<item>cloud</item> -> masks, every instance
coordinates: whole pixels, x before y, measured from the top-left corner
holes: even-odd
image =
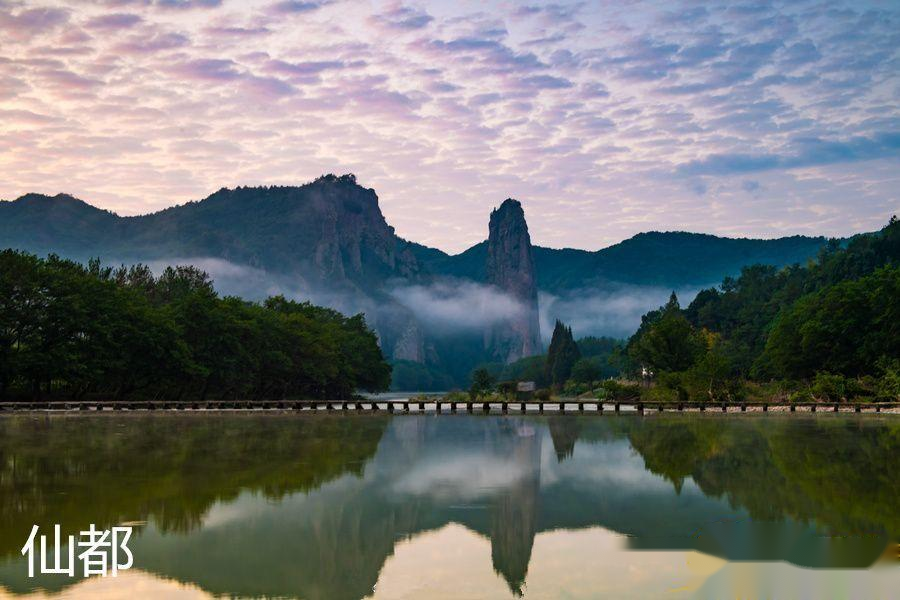
[[[296,89],[291,84],[274,77],[262,77],[253,75],[243,76],[242,82],[244,89],[257,97],[273,100],[283,97],[290,96],[296,93]]]
[[[700,160],[690,162],[677,168],[677,173],[688,176],[703,175],[725,175],[757,172],[775,169],[789,169],[822,166],[831,164],[872,160],[897,156],[900,152],[900,132],[887,132],[868,137],[860,136],[844,140],[826,140],[819,138],[796,138],[791,145],[792,153],[786,154],[715,154]]]
[[[54,117],[25,110],[20,110],[14,109],[8,110],[0,108],[0,119],[6,124],[12,125],[16,124],[35,125],[40,125],[60,121]]]
[[[39,34],[46,34],[69,21],[69,13],[66,9],[52,8],[36,8],[21,10],[15,13],[0,3],[0,30],[9,40],[27,40]]]
[[[284,15],[301,14],[316,11],[327,3],[323,1],[289,0],[273,3],[267,10],[273,14]]]
[[[5,100],[14,98],[20,94],[29,91],[29,85],[21,79],[9,76],[0,75],[0,100]]]
[[[637,329],[644,314],[665,304],[672,292],[671,288],[615,284],[609,286],[568,291],[563,294],[555,294],[543,291],[539,292],[541,331],[546,345],[553,330],[553,323],[558,319],[572,327],[575,337],[596,336],[606,336],[623,339],[631,336]],[[687,306],[702,287],[675,290],[682,306]]]
[[[0,98],[5,108],[54,118],[17,121],[0,134],[0,172],[4,173],[2,195],[17,195],[46,187],[81,194],[103,206],[134,214],[204,196],[224,185],[294,184],[334,170],[350,170],[379,192],[386,217],[403,237],[458,252],[483,239],[485,205],[511,195],[527,199],[534,240],[543,244],[595,249],[648,229],[685,229],[762,237],[803,232],[842,235],[877,228],[897,207],[900,196],[890,159],[897,151],[884,136],[900,130],[896,34],[900,5],[851,2],[756,4],[749,7],[645,5],[638,12],[599,2],[435,3],[389,0],[375,3],[263,0],[252,2],[121,0],[38,2],[0,0],[0,67]],[[759,182],[766,195],[750,195],[740,186],[745,178]],[[715,185],[705,179],[718,173],[737,175],[732,185]],[[115,154],[101,146],[111,130],[119,133]],[[202,146],[205,151],[173,155],[168,148]]]
[[[206,9],[218,7],[222,5],[223,0],[155,0],[155,4],[160,7],[170,9],[184,10],[197,9]]]
[[[565,78],[557,77],[549,75],[534,75],[536,76],[525,77],[517,82],[520,87],[534,90],[557,89],[567,89],[573,87],[573,83]]]
[[[469,99],[469,103],[473,106],[484,106],[497,103],[503,100],[504,98],[502,94],[495,92],[490,93],[476,94]]]
[[[392,491],[397,494],[427,497],[444,500],[470,501],[491,496],[513,486],[533,472],[536,465],[523,461],[511,460],[511,457],[485,450],[466,453],[458,452],[437,457],[428,457],[415,463],[412,468],[405,471],[392,485]]]
[[[412,46],[416,49],[434,55],[448,54],[453,55],[468,55],[476,58],[480,66],[496,72],[510,73],[545,69],[549,66],[542,61],[533,52],[518,52],[509,46],[494,39],[474,36],[456,37],[448,41],[440,40],[419,41]]]
[[[348,64],[343,61],[337,60],[313,61],[308,61],[293,63],[275,59],[277,60],[271,60],[266,63],[266,70],[270,72],[294,76],[304,76],[317,75],[325,71],[334,70],[340,70],[348,67]],[[361,63],[355,63],[354,67]]]
[[[398,5],[391,9],[384,12],[373,15],[369,18],[370,23],[383,28],[393,30],[401,30],[410,31],[424,28],[435,19],[424,10]]]
[[[38,74],[44,81],[46,86],[60,92],[76,92],[89,90],[101,85],[101,81],[96,79],[90,78],[63,68],[50,68],[38,70]]]
[[[186,79],[215,82],[220,82],[231,81],[241,78],[241,74],[235,62],[229,59],[221,59],[206,58],[202,59],[194,59],[173,67],[173,71],[182,77]]]
[[[781,60],[781,64],[785,66],[794,67],[808,64],[820,60],[822,56],[815,44],[809,40],[804,40],[793,44],[784,50]]]
[[[700,180],[696,180],[691,182],[689,186],[691,190],[699,196],[702,196],[706,194],[708,190],[708,185],[704,181]]]
[[[544,24],[555,25],[566,23],[574,19],[585,5],[585,1],[565,4],[561,3],[553,3],[526,5],[518,7],[513,13],[513,17],[524,18],[539,18]]]
[[[141,16],[135,14],[123,13],[112,13],[93,18],[88,20],[85,25],[90,29],[104,31],[111,31],[121,29],[129,29],[142,22],[143,20]]]
[[[431,330],[441,333],[449,333],[463,331],[483,330],[493,324],[522,314],[525,308],[520,302],[492,286],[479,284],[466,280],[446,280],[429,285],[400,285],[390,290],[390,296],[400,304],[411,310],[418,320]]]
[[[265,26],[249,27],[225,26],[212,26],[204,29],[204,32],[210,35],[225,38],[243,38],[263,36],[273,33],[271,28]]]
[[[115,46],[115,50],[119,53],[140,55],[141,54],[152,54],[158,52],[182,48],[190,44],[190,39],[186,36],[182,34],[174,32],[142,32],[135,35],[130,36]]]

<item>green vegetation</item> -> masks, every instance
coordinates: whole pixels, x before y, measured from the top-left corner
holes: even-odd
[[[574,340],[571,328],[567,327],[557,320],[555,326],[548,351],[546,365],[546,380],[555,387],[561,386],[570,376],[574,365],[581,357],[579,349]]]
[[[851,399],[898,400],[900,393],[900,225],[895,217],[877,234],[857,236],[844,247],[835,242],[824,247],[817,260],[803,267],[797,265],[781,269],[759,265],[745,268],[737,279],[726,278],[720,288],[703,290],[687,309],[681,309],[674,294],[666,305],[644,316],[640,328],[627,344],[628,370],[632,376],[652,379],[655,385],[645,393],[654,399],[727,401],[759,395],[801,401],[833,401]]]
[[[588,336],[577,340],[577,345],[582,358],[579,362],[587,360],[600,374],[594,379],[606,379],[618,375],[620,370],[615,361],[615,357],[621,350],[623,344],[620,340],[608,337],[600,337]],[[573,365],[573,377],[576,381],[580,381],[576,375]]]
[[[478,397],[490,392],[492,390],[494,383],[494,379],[490,374],[486,368],[479,368],[474,371],[472,378],[472,383],[469,391],[469,395],[472,400],[476,400]]]
[[[346,317],[333,310],[274,296],[260,305],[232,297],[218,298],[207,275],[194,267],[167,268],[158,278],[144,265],[111,269],[92,261],[86,266],[51,255],[46,259],[8,249],[0,253],[0,398],[86,397],[199,399],[222,398],[349,397],[358,389],[381,392],[390,384],[390,369],[362,315]]]

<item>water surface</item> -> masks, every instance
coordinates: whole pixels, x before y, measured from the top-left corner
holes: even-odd
[[[717,598],[721,597],[848,598],[896,598],[900,580],[897,556],[900,532],[900,416],[840,415],[702,415],[497,417],[461,415],[381,416],[351,415],[163,415],[19,416],[0,419],[0,597],[261,597],[343,599],[374,598]],[[136,566],[116,579],[29,578],[19,551],[34,523],[49,529],[55,522],[74,534],[93,523],[103,528],[122,523],[140,523],[131,544]]]

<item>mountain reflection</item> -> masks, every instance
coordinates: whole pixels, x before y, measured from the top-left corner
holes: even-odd
[[[809,567],[868,567],[883,553],[889,540],[900,540],[900,465],[900,424],[896,420],[842,416],[733,418],[668,415],[604,417],[358,416],[163,416],[0,418],[0,558],[0,585],[18,594],[33,589],[18,553],[33,523],[47,527],[57,522],[73,533],[95,522],[100,528],[127,521],[148,521],[131,544],[137,568],[198,587],[215,595],[358,599],[371,594],[383,566],[398,542],[455,522],[490,540],[493,567],[514,594],[520,594],[527,579],[535,536],[544,531],[600,527],[628,536],[629,548],[644,550],[697,550],[729,560],[786,561]],[[52,591],[73,583],[64,579],[45,579],[37,584]]]

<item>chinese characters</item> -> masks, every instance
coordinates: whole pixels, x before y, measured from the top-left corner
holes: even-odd
[[[60,525],[56,524],[54,528],[52,552],[52,564],[48,564],[48,548],[46,535],[39,535],[40,574],[64,574],[74,578],[76,571],[76,552],[82,568],[81,572],[85,578],[94,575],[117,577],[118,571],[130,568],[133,564],[133,556],[127,545],[132,533],[132,527],[113,527],[108,530],[98,530],[93,523],[86,531],[81,531],[77,543],[75,535],[68,535],[63,545]],[[34,525],[30,535],[20,553],[28,557],[28,578],[34,577],[39,527]]]

